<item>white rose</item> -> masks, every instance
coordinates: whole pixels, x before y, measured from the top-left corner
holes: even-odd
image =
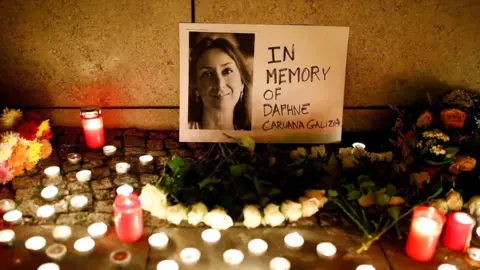
[[[393,157],[393,153],[391,151],[389,152],[385,152],[381,154],[384,161],[385,160],[387,162],[392,162]]]
[[[264,209],[264,214],[263,223],[264,225],[268,225],[274,227],[281,225],[285,220],[285,216],[280,212],[279,207],[280,206],[271,203],[267,205]]]
[[[319,201],[326,196],[326,191],[324,190],[309,189],[305,191],[305,197],[310,198],[315,198]]]
[[[255,228],[261,225],[262,219],[262,215],[258,208],[254,205],[248,205],[243,209],[243,213],[244,219],[243,224],[248,228]]]
[[[193,205],[191,210],[188,214],[188,223],[195,226],[197,225],[204,220],[204,218],[208,211],[208,209],[204,203],[200,202]]]
[[[353,148],[349,147],[345,148],[340,148],[339,150],[339,154],[338,154],[340,158],[345,158],[343,157],[351,156],[353,153]]]
[[[368,153],[367,152],[364,148],[356,147],[352,150],[352,154],[356,157],[358,158],[367,156]]]
[[[317,212],[320,207],[321,202],[318,199],[314,198],[300,197],[299,200],[302,206],[302,216],[304,217],[308,217],[312,216]]]
[[[294,222],[298,220],[302,217],[302,205],[299,203],[294,202],[289,200],[287,200],[282,203],[280,208],[281,212],[289,221],[293,221]]]
[[[342,158],[342,164],[344,169],[355,168],[358,166],[358,162],[355,156],[351,155]]]
[[[155,204],[150,210],[151,215],[161,219],[166,219],[167,217],[167,205],[163,205],[158,203],[159,204]]]
[[[371,153],[370,156],[370,160],[373,164],[374,163],[378,161],[383,161],[383,157],[382,154],[376,153]]]
[[[223,208],[217,207],[206,214],[204,219],[204,223],[214,229],[223,230],[225,230],[232,226],[233,226],[233,221],[232,219],[226,212]]]
[[[187,209],[181,204],[175,204],[177,205],[169,206],[167,209],[167,218],[168,222],[173,223],[171,224],[179,225],[182,221],[187,219]]]
[[[141,207],[142,209],[152,213],[152,215],[156,216],[160,218],[165,218],[164,211],[167,206],[167,196],[164,191],[159,189],[152,185],[148,184],[142,189],[139,199],[141,203]]]

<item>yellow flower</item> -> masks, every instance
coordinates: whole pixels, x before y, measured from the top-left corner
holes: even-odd
[[[290,157],[295,160],[301,158],[299,157],[304,157],[308,154],[307,153],[306,149],[302,147],[298,147],[296,150],[292,150],[290,153]]]
[[[358,202],[360,206],[364,207],[368,207],[374,204],[375,202],[373,195],[371,193],[367,193],[369,194],[364,195],[358,199]]]
[[[2,115],[0,119],[0,128],[5,129],[10,129],[14,127],[16,123],[22,119],[23,115],[23,114],[20,110],[12,109],[5,108]]]
[[[40,153],[42,145],[42,144],[35,140],[31,142],[29,147],[27,151],[27,160],[32,163],[36,165],[40,158]]]
[[[319,145],[321,146],[312,146],[311,149],[311,154],[309,155],[309,159],[314,159],[320,157],[322,158],[325,157],[326,151],[326,149],[324,145]]]
[[[43,134],[50,132],[50,130],[49,119],[45,120],[39,125],[38,130],[36,134],[36,136],[37,138],[41,138]]]
[[[0,162],[3,162],[9,159],[12,153],[13,149],[8,144],[4,143],[0,143]]]
[[[387,204],[392,205],[400,205],[405,203],[405,201],[402,197],[398,196],[394,196],[389,199],[389,203]]]
[[[11,147],[15,146],[18,142],[19,138],[19,134],[18,133],[10,132],[5,132],[2,136],[1,143],[4,143],[10,146]]]
[[[430,177],[428,173],[426,172],[421,172],[419,173],[412,173],[410,176],[410,184],[416,184],[419,188],[423,188],[423,184],[425,183],[430,184]]]

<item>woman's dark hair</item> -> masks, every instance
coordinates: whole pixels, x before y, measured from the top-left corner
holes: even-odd
[[[194,46],[190,54],[189,79],[189,94],[188,117],[188,121],[201,122],[203,118],[203,102],[196,99],[196,65],[202,55],[207,51],[213,49],[220,49],[232,58],[239,69],[242,81],[244,85],[243,93],[243,97],[235,106],[233,123],[235,130],[251,130],[251,125],[250,116],[248,113],[248,102],[250,93],[250,89],[252,81],[252,77],[242,54],[238,49],[227,40],[222,38],[213,39],[211,38],[204,38]]]

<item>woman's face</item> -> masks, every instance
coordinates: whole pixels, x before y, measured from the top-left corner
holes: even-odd
[[[240,71],[235,62],[227,53],[219,49],[211,49],[202,54],[198,61],[196,68],[196,76],[197,93],[201,98],[205,106],[214,109],[218,109],[222,110],[231,109],[236,105],[242,93],[244,86],[241,77]]]

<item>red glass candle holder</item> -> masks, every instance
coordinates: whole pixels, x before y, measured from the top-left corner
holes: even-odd
[[[114,218],[115,228],[117,236],[121,241],[126,242],[134,242],[141,238],[143,234],[143,230],[144,226],[143,221],[143,213],[141,207],[140,201],[138,195],[134,193],[124,195],[120,194],[116,196],[113,207],[114,213]]]
[[[81,109],[81,121],[84,133],[85,141],[88,148],[93,149],[98,149],[104,146],[105,142],[105,137],[104,133],[103,120],[102,113],[100,108],[95,106],[88,106],[90,107],[85,107]]]
[[[453,251],[466,251],[470,244],[472,233],[473,228],[475,224],[475,220],[468,214],[463,212],[454,212],[449,215],[445,228],[445,233],[443,238],[443,242],[446,247]]]
[[[409,257],[417,261],[424,262],[429,261],[433,258],[442,230],[444,223],[445,225],[446,218],[444,214],[433,207],[423,206],[415,207],[413,214],[410,230],[407,241],[405,251]]]

